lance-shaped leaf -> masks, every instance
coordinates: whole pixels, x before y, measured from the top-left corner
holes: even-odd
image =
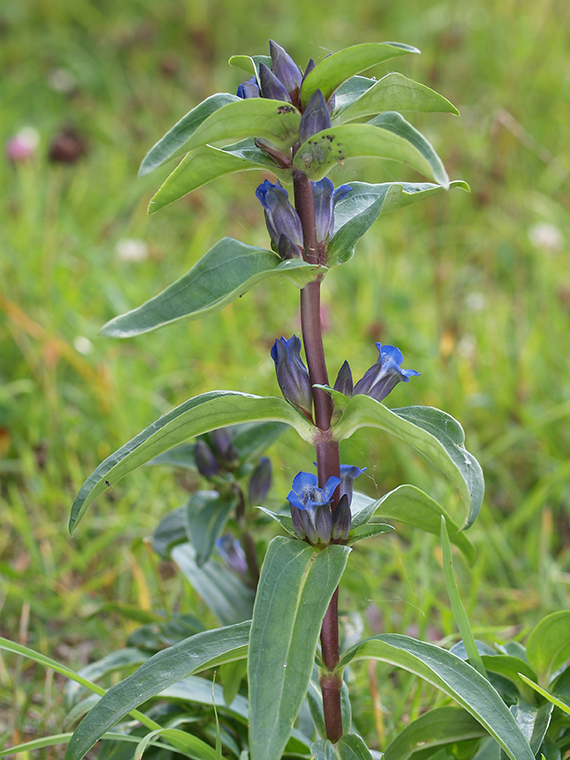
[[[215,179],[226,174],[242,171],[257,170],[270,171],[283,182],[290,181],[291,170],[282,169],[264,152],[257,148],[253,140],[248,139],[222,149],[207,145],[189,153],[168,177],[150,201],[148,210],[151,214]]]
[[[529,663],[539,676],[539,683],[545,687],[549,684],[552,674],[570,658],[570,611],[565,610],[550,614],[540,621],[529,636],[526,650]]]
[[[407,206],[441,192],[444,188],[440,185],[429,183],[405,183],[399,182],[375,184],[360,182],[351,182],[351,192],[336,204],[334,234],[330,242],[327,263],[330,266],[346,262],[352,257],[355,245],[380,215]],[[469,186],[460,180],[450,182],[449,188],[458,187],[469,192]]]
[[[130,676],[112,687],[92,709],[76,729],[66,751],[65,760],[80,760],[108,729],[117,723],[124,715],[178,681],[190,675],[224,663],[246,658],[251,623],[247,622],[224,628],[211,630],[200,633],[159,652],[148,660]]]
[[[280,760],[294,723],[305,697],[313,669],[315,653],[322,620],[344,570],[350,551],[348,547],[332,545],[320,552],[298,540],[278,536],[270,544],[265,557],[256,596],[250,640],[250,650],[248,662],[250,715],[250,752],[252,760]]]
[[[139,176],[143,176],[149,173],[168,160],[185,152],[184,146],[187,141],[200,125],[217,110],[230,103],[240,100],[237,96],[227,93],[218,93],[209,97],[193,109],[178,121],[150,150],[142,161],[139,171]]]
[[[354,75],[366,70],[373,66],[395,57],[411,53],[420,53],[417,48],[402,43],[392,42],[383,43],[365,43],[352,46],[331,55],[326,58],[317,65],[313,71],[309,73],[302,85],[301,95],[302,103],[304,107],[308,104],[316,90],[320,89],[326,100],[344,82]]]
[[[444,706],[429,711],[406,726],[386,748],[383,760],[408,760],[417,752],[447,745],[453,743],[486,736],[487,732],[473,716],[461,708],[449,706]]]
[[[357,395],[351,398],[342,416],[333,428],[333,434],[336,440],[343,440],[350,437],[360,427],[376,427],[393,434],[412,446],[443,471],[459,490],[465,505],[465,514],[461,529],[469,527],[475,520],[480,510],[484,492],[484,480],[481,468],[475,457],[464,448],[465,435],[461,425],[450,415],[432,407],[414,406],[391,410],[368,396]]]
[[[374,659],[400,667],[424,679],[440,689],[471,714],[501,746],[512,760],[533,760],[534,754],[510,711],[492,685],[472,667],[455,655],[432,644],[418,641],[408,636],[395,634],[383,634],[365,640],[351,648],[340,657],[339,671],[355,660]]]
[[[372,86],[364,91],[359,98],[342,110],[335,109],[333,124],[341,124],[357,119],[388,111],[446,112],[458,115],[458,111],[452,103],[434,90],[399,73],[395,72],[385,76]]]
[[[313,180],[318,180],[325,176],[332,167],[338,164],[342,165],[348,160],[361,157],[380,158],[405,163],[424,175],[433,179],[445,188],[449,188],[449,179],[441,160],[427,139],[398,113],[390,111],[381,115],[364,124],[346,124],[320,131],[301,145],[292,165]]]
[[[209,561],[199,567],[196,560],[196,551],[189,542],[175,546],[171,551],[171,558],[177,564],[181,571],[222,625],[231,625],[251,618],[255,593],[239,579],[237,575],[217,562]]]
[[[359,494],[360,500],[353,499],[352,512],[352,528],[366,524],[374,515],[378,518],[394,520],[402,524],[417,528],[436,535],[440,535],[440,522],[442,515],[445,519],[450,540],[461,550],[471,566],[475,563],[476,553],[473,546],[452,519],[444,508],[420,489],[411,485],[401,485],[374,502],[371,498],[368,504],[361,500],[363,495]],[[355,506],[363,508],[356,511]]]
[[[191,542],[196,551],[196,563],[200,568],[210,558],[216,541],[223,531],[228,520],[240,503],[240,498],[235,494],[224,496],[215,491],[197,491],[191,494],[186,505],[186,529]],[[249,619],[249,615],[242,619]]]
[[[209,251],[182,277],[159,294],[137,308],[116,317],[103,326],[101,334],[109,337],[126,338],[145,333],[174,322],[201,318],[207,314],[219,310],[248,291],[251,287],[268,278],[285,276],[300,288],[327,270],[297,259],[282,260],[278,254],[262,248],[247,245],[232,238],[225,237]]]
[[[229,58],[228,63],[232,66],[240,68],[249,74],[253,74],[259,80],[259,67],[262,62],[269,68],[271,68],[272,64],[271,56],[265,55],[256,55],[252,56],[242,55],[235,55]]]
[[[69,529],[73,531],[91,502],[107,488],[152,458],[187,439],[224,426],[259,420],[282,422],[296,429],[303,439],[312,442],[315,429],[308,421],[283,399],[274,397],[263,397],[231,391],[213,391],[190,399],[160,418],[102,462],[83,484],[72,506]]]
[[[252,98],[246,99],[236,98],[236,100],[221,107],[213,113],[199,125],[183,145],[183,150],[187,152],[207,144],[223,142],[233,143],[246,138],[261,138],[268,141],[279,150],[287,150],[297,141],[301,116],[299,112],[294,106],[276,100],[261,98]]]

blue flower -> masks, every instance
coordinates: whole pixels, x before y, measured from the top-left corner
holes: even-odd
[[[327,104],[321,91],[317,89],[302,115],[299,130],[299,137],[301,144],[317,133],[331,127],[331,119]]]
[[[310,543],[326,545],[332,540],[347,540],[351,523],[351,506],[353,481],[365,470],[352,465],[341,465],[340,471],[341,477],[331,476],[323,488],[318,488],[318,479],[316,475],[301,471],[294,478],[291,490],[287,497],[295,530],[300,539],[307,539]],[[340,498],[333,513],[331,502],[338,486]]]
[[[318,182],[313,182],[313,191],[315,206],[315,218],[317,237],[318,243],[327,243],[332,235],[334,227],[334,209],[338,201],[343,200],[352,189],[350,185],[342,185],[335,189],[331,180],[325,177]]]
[[[400,381],[409,382],[410,377],[421,374],[414,370],[402,369],[403,356],[401,351],[393,346],[376,343],[379,353],[379,357],[375,363],[358,382],[354,387],[353,395],[367,395],[378,401],[382,401]]]
[[[271,350],[271,356],[275,363],[278,384],[286,400],[298,408],[308,419],[312,420],[312,389],[308,371],[300,356],[301,340],[295,335],[288,340],[283,337],[276,340]]]
[[[331,538],[332,518],[332,512],[330,504],[336,489],[340,482],[339,478],[334,476],[330,477],[323,488],[318,488],[318,479],[316,475],[301,471],[294,478],[291,490],[287,497],[291,508],[291,515],[296,532],[301,539],[307,538],[311,544],[328,544]]]
[[[293,258],[302,258],[303,248],[303,235],[301,222],[296,210],[289,201],[287,192],[278,181],[274,184],[266,180],[256,189],[256,195],[264,209],[266,225],[270,235],[273,249],[284,259]]]
[[[237,96],[241,98],[246,99],[254,97],[260,97],[260,89],[255,76],[254,76],[249,80],[245,81],[240,84],[237,91]]]
[[[265,98],[291,103],[291,97],[287,89],[277,76],[262,62],[259,67],[259,75],[262,95]]]
[[[248,497],[250,505],[256,505],[262,503],[270,488],[272,476],[272,467],[270,459],[264,455],[259,461],[250,478],[248,489]]]

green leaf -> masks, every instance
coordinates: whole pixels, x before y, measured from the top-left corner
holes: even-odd
[[[275,513],[261,506],[255,507],[270,517],[276,522],[281,525],[282,528],[292,536],[297,537],[296,532],[294,528],[292,519],[290,516],[283,513]]]
[[[540,707],[536,705],[527,703],[520,700],[517,704],[511,706],[511,711],[530,745],[532,751],[535,755],[539,750],[542,744],[549,726],[554,705],[550,703],[544,704]]]
[[[361,525],[351,530],[349,534],[348,543],[351,544],[364,539],[374,537],[383,533],[389,532],[394,530],[393,526],[387,524],[377,523],[368,523],[370,524]]]
[[[104,733],[135,707],[142,704],[171,685],[193,673],[247,656],[247,649],[250,626],[249,622],[223,628],[211,630],[200,633],[156,654],[144,663],[134,674],[112,687],[93,708],[76,729],[66,751],[65,760],[80,760]]]
[[[164,453],[159,455],[147,463],[150,466],[160,466],[173,467],[193,471],[197,469],[194,456],[194,444],[186,444],[175,447]]]
[[[348,261],[353,256],[355,243],[362,237],[380,215],[407,206],[441,192],[444,188],[440,185],[429,183],[391,183],[371,184],[360,182],[351,182],[352,191],[335,206],[335,230],[329,246],[327,265],[331,266]],[[450,182],[449,189],[456,187],[469,191],[469,186],[463,181],[458,180]]]
[[[482,655],[483,664],[487,672],[497,674],[513,682],[521,694],[526,701],[532,701],[532,690],[523,682],[519,676],[521,672],[531,679],[536,680],[536,674],[527,662],[518,657],[498,654],[500,655]]]
[[[56,734],[34,740],[10,747],[8,747],[0,751],[0,757],[27,752],[47,747],[55,746],[59,744],[67,743],[72,736],[71,732],[68,733]],[[117,732],[106,732],[101,738],[124,742],[139,743],[139,737]],[[168,748],[163,742],[151,741],[150,746],[161,748]]]
[[[232,445],[236,450],[241,464],[256,459],[288,429],[287,425],[279,423],[267,422],[259,423],[247,423],[234,428],[235,434],[232,440]]]
[[[355,660],[376,659],[402,668],[419,676],[443,691],[473,716],[501,746],[512,760],[533,760],[534,756],[525,738],[511,713],[490,683],[468,664],[453,654],[434,645],[414,640],[407,636],[395,634],[382,634],[361,642],[343,654],[338,667],[339,671]]]
[[[372,760],[372,756],[369,750],[360,736],[355,734],[345,733],[336,744],[336,750],[340,760]]]
[[[338,760],[338,755],[335,751],[335,746],[328,739],[322,739],[311,744],[311,752],[314,757],[314,760]]]
[[[465,516],[462,528],[467,528],[474,522],[480,510],[484,492],[484,481],[481,468],[477,460],[464,447],[465,436],[462,427],[453,417],[433,407],[413,406],[390,410],[372,398],[362,395],[357,395],[351,398],[341,418],[333,427],[334,438],[338,441],[348,438],[358,429],[365,426],[377,427],[395,435],[412,446],[443,471],[459,490],[465,504]]]
[[[259,81],[259,64],[262,62],[271,69],[272,63],[271,56],[265,55],[257,55],[253,56],[241,55],[233,55],[228,61],[231,66],[240,68],[249,74],[253,74]]]
[[[257,420],[282,422],[294,427],[304,440],[312,442],[315,428],[288,403],[282,399],[274,397],[262,397],[231,391],[214,391],[191,398],[160,418],[102,462],[83,484],[72,506],[69,527],[70,533],[74,530],[91,502],[108,487],[156,456],[187,439],[224,426]]]
[[[171,558],[177,564],[181,571],[222,625],[235,624],[251,618],[255,594],[253,589],[241,582],[237,575],[217,562],[210,561],[199,567],[196,561],[196,551],[191,544],[185,543],[174,547],[171,552]]]
[[[449,179],[441,160],[427,139],[397,112],[387,112],[364,124],[345,124],[320,131],[302,144],[295,156],[293,166],[313,180],[320,180],[337,164],[343,165],[346,160],[363,157],[378,158],[404,163],[448,189]]]
[[[250,746],[251,760],[279,760],[305,697],[311,676],[321,623],[331,598],[343,573],[350,551],[349,547],[332,545],[319,553],[302,541],[278,536],[270,543],[264,561],[257,591],[252,624],[248,665],[250,713]]]
[[[132,668],[140,665],[148,659],[149,655],[137,648],[132,647],[128,647],[113,652],[97,661],[89,664],[80,670],[78,674],[90,681],[95,681],[109,673],[128,668]],[[64,690],[65,698],[65,704],[67,711],[77,702],[80,696],[84,696],[84,688],[76,681],[69,681],[66,685]]]
[[[389,745],[386,749],[383,760],[408,760],[418,751],[422,751],[430,748],[443,746],[457,742],[486,736],[487,733],[476,719],[462,708],[447,706],[433,709],[408,724]]]
[[[230,497],[221,496],[217,491],[197,491],[190,495],[185,508],[186,525],[188,536],[196,552],[196,564],[201,568],[210,557],[217,539],[223,531],[228,520],[233,512],[238,506],[241,499],[233,493]]]
[[[462,602],[453,567],[451,546],[446,527],[446,520],[443,514],[440,518],[441,527],[440,536],[442,551],[442,560],[444,575],[453,614],[469,659],[471,663],[483,677],[488,678],[475,641],[468,617]]]
[[[545,689],[535,683],[529,678],[521,672],[518,676],[535,691],[561,710],[570,716],[570,706],[550,693]]]
[[[352,76],[341,85],[335,92],[335,98],[334,102],[335,106],[331,116],[333,123],[339,114],[362,96],[367,90],[376,85],[377,79],[359,76]]]
[[[565,610],[550,614],[541,620],[529,636],[526,649],[529,663],[538,674],[540,684],[545,687],[549,684],[552,674],[570,658],[570,611]]]
[[[217,756],[215,750],[208,744],[199,738],[179,729],[173,728],[159,728],[140,739],[133,755],[136,759],[142,758],[146,749],[152,742],[156,738],[162,737],[171,741],[175,740],[180,743],[182,753],[188,757],[197,760],[217,760]]]
[[[154,532],[152,542],[152,549],[164,559],[170,559],[170,550],[174,545],[188,541],[186,530],[185,515],[185,507],[181,506],[168,513],[161,519]]]
[[[375,501],[369,497],[366,502],[358,501],[355,506],[361,507],[358,511],[353,512],[352,527],[366,524],[374,515],[379,519],[392,519],[402,524],[421,529],[435,535],[440,535],[440,522],[441,516],[445,517],[448,532],[451,542],[460,549],[472,567],[476,558],[476,552],[474,547],[453,521],[444,508],[417,487],[407,484],[398,487]]]
[[[166,161],[185,152],[185,144],[200,125],[215,112],[224,106],[240,100],[237,96],[227,93],[218,93],[209,97],[184,116],[153,146],[142,161],[139,171],[139,176],[143,176],[151,172]]]
[[[287,151],[298,139],[301,114],[294,106],[276,100],[261,98],[240,99],[236,97],[234,101],[228,103],[215,111],[199,125],[184,144],[183,150],[187,152],[211,143],[234,143],[245,138],[260,138],[269,142],[278,150]]]
[[[320,89],[326,100],[344,82],[354,75],[392,58],[410,53],[419,53],[418,48],[395,42],[386,42],[384,43],[367,43],[351,46],[329,56],[319,63],[313,71],[309,73],[302,85],[301,96],[303,106],[306,107],[317,89]]]
[[[256,147],[253,140],[245,140],[233,146],[229,146],[222,149],[207,145],[189,153],[166,179],[149,203],[149,215],[217,178],[234,172],[253,170],[269,171],[285,182],[290,180],[290,171],[280,169],[268,154]]]
[[[340,124],[388,111],[447,112],[459,115],[457,109],[447,99],[428,87],[412,80],[399,73],[395,72],[385,76],[368,89],[356,100],[341,111],[334,114],[333,125]]]
[[[299,259],[282,260],[278,254],[265,249],[247,245],[237,240],[227,237],[221,240],[200,259],[186,274],[163,291],[140,306],[109,321],[100,331],[101,335],[118,338],[126,338],[142,334],[179,321],[197,319],[220,309],[244,294],[256,284],[271,277],[285,277],[301,288],[318,275],[323,274],[327,270]]]

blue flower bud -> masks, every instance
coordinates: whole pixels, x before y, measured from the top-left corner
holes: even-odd
[[[393,346],[376,343],[379,353],[379,357],[375,363],[365,374],[354,388],[354,395],[360,394],[369,396],[378,401],[382,401],[400,381],[409,382],[410,377],[421,374],[414,370],[405,370],[400,366],[403,361],[403,356],[400,350]]]
[[[303,81],[305,80],[308,75],[316,66],[316,64],[313,58],[310,58],[310,59],[305,70],[303,77]]]
[[[331,180],[325,177],[318,182],[313,182],[313,191],[315,206],[315,218],[317,237],[317,242],[328,242],[333,233],[334,225],[334,208],[337,202],[344,199],[352,189],[349,185],[342,185],[335,189]]]
[[[236,539],[230,534],[225,534],[216,539],[215,545],[224,563],[228,567],[240,575],[247,575],[248,570],[245,553],[238,539]]]
[[[348,361],[345,361],[340,369],[334,384],[334,390],[338,391],[350,398],[353,394],[353,379],[351,369]]]
[[[263,63],[261,63],[259,69],[259,74],[261,86],[261,91],[264,98],[272,99],[292,103],[291,98],[286,88],[273,72]]]
[[[285,49],[270,39],[269,43],[272,62],[272,71],[286,89],[290,97],[292,102],[297,102],[302,79],[301,73],[297,65]]]
[[[253,472],[250,479],[248,489],[249,501],[250,505],[257,505],[262,503],[270,488],[272,476],[272,466],[269,457],[262,457]]]
[[[299,133],[300,142],[302,143],[317,133],[331,127],[331,121],[330,116],[325,99],[320,90],[317,90],[302,115],[300,124]]]
[[[276,369],[277,381],[285,399],[298,408],[307,418],[312,420],[312,391],[308,371],[300,356],[301,340],[295,335],[288,340],[283,337],[276,340],[271,350],[271,356],[275,363]]]
[[[215,430],[210,434],[213,442],[218,461],[223,465],[230,468],[239,464],[239,455],[232,443],[232,435],[228,429],[224,428],[220,428]]]
[[[194,445],[194,456],[197,468],[202,476],[209,479],[221,473],[221,466],[211,449],[205,441],[199,438]]]
[[[256,189],[256,196],[260,201],[264,209],[266,225],[271,238],[273,249],[279,253],[283,259],[302,257],[303,245],[303,233],[300,219],[295,209],[288,200],[288,194],[278,181],[274,184],[266,180]]]
[[[260,97],[260,91],[259,86],[254,75],[250,80],[245,81],[240,84],[237,91],[237,96],[241,98],[246,99],[256,97]]]

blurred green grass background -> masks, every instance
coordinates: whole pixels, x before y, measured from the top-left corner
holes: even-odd
[[[225,63],[232,53],[266,53],[268,37],[284,45],[300,64],[357,42],[395,40],[419,46],[423,55],[396,59],[373,73],[398,70],[437,89],[460,108],[461,119],[443,115],[410,116],[438,148],[451,177],[469,181],[472,194],[455,191],[382,218],[359,244],[353,261],[333,271],[325,283],[326,347],[332,375],[347,357],[357,378],[376,359],[375,340],[398,345],[421,377],[393,392],[388,405],[429,404],[449,411],[465,426],[468,446],[484,465],[488,490],[481,518],[469,533],[479,552],[475,569],[456,561],[462,592],[478,637],[523,634],[546,613],[568,606],[570,595],[570,266],[570,34],[566,3],[559,0],[480,1],[454,0],[267,2],[141,0],[5,0],[0,7],[0,144],[26,126],[37,130],[40,140],[36,158],[16,165],[0,159],[0,633],[77,667],[119,645],[134,622],[101,607],[110,602],[160,607],[157,581],[144,541],[160,516],[183,501],[185,485],[166,472],[148,468],[128,478],[92,507],[73,540],[66,528],[71,499],[86,475],[104,457],[174,405],[195,394],[219,387],[269,395],[277,392],[269,350],[276,336],[297,330],[297,291],[284,284],[257,288],[218,314],[122,343],[96,337],[100,326],[115,314],[138,305],[182,274],[225,233],[251,244],[268,245],[261,210],[252,193],[263,175],[251,173],[221,179],[149,219],[145,206],[167,171],[137,181],[137,167],[147,149],[184,113],[213,91],[234,91],[243,75]],[[367,612],[369,626],[437,639],[456,633],[444,590],[436,539],[403,529],[355,551],[343,596],[346,613]],[[10,743],[60,729],[62,711],[58,679],[22,661],[0,658],[0,735]],[[377,434],[365,430],[344,445],[343,461],[369,466],[362,489],[381,494],[408,479],[448,504],[457,496],[418,456]],[[309,449],[290,435],[271,449],[275,469],[274,506],[281,504],[292,475],[312,461]],[[50,160],[54,140],[66,130],[79,137],[86,152],[72,165]],[[419,178],[397,164],[375,162],[361,167],[368,182]],[[388,698],[393,723],[422,695],[401,692]],[[177,576],[160,580],[177,604],[190,604],[189,593]],[[133,239],[144,256],[137,262],[124,254]],[[361,709],[374,713],[371,698],[363,695]]]

